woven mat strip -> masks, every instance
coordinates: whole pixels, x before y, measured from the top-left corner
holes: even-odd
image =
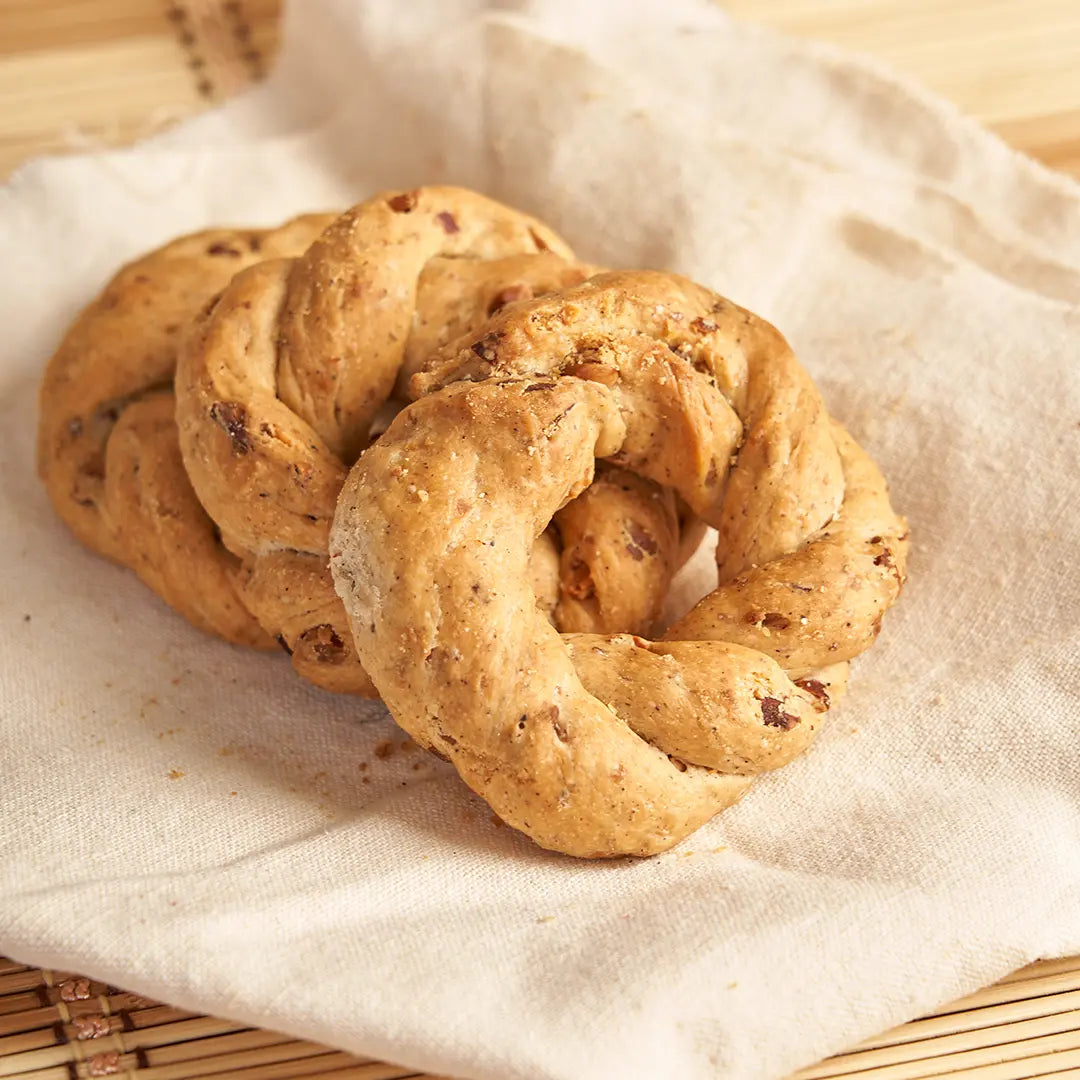
[[[245,4],[237,0],[168,0],[166,13],[186,54],[199,93],[209,100],[220,100],[235,94],[265,73],[265,60],[254,41],[251,22]]]
[[[29,967],[0,958],[0,1076],[32,1080],[73,1080],[109,1076],[136,1077],[140,1080],[196,1080],[202,1076],[223,1080],[283,1080],[314,1076],[324,1080],[396,1080],[417,1076],[413,1070],[356,1057],[319,1044],[177,1009],[81,976]]]
[[[27,1080],[77,1080],[122,1075],[137,1080],[288,1080],[307,1076],[319,1080],[435,1080],[405,1068],[356,1057],[319,1044],[177,1009],[81,976],[33,968],[0,958],[0,1077]],[[1080,1080],[1080,956],[1034,964],[925,1018],[901,1026],[796,1075],[792,1080],[827,1080],[846,1076],[855,1080],[912,1080],[947,1075],[950,1080],[1032,1080],[1043,1075],[1058,1080]]]

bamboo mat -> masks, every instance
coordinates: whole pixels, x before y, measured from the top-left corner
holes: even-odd
[[[33,154],[130,142],[234,93],[265,73],[276,47],[280,0],[0,0],[0,178]],[[1080,1],[1060,0],[725,0],[733,12],[800,34],[871,52],[952,98],[962,108],[996,128],[1008,141],[1050,164],[1080,176]],[[243,1025],[185,1012],[75,975],[40,970],[0,958],[0,1077],[51,1080],[118,1075],[144,1080],[292,1080],[385,1080],[418,1076],[411,1071]],[[797,1080],[909,1080],[944,1075],[956,1080],[1022,1080],[1047,1075],[1059,1080],[1080,1080],[1080,957],[1035,964],[991,987],[798,1074]]]
[[[27,1080],[74,1080],[115,1075],[140,1080],[291,1080],[305,1076],[317,1080],[440,1080],[408,1069],[347,1054],[322,1045],[176,1009],[77,975],[28,967],[0,958],[0,1077]],[[1047,1075],[1057,1080],[1080,1077],[1080,957],[1032,964],[998,984],[866,1042],[849,1052],[798,1073],[792,1080],[915,1080],[944,1075],[950,1080],[1026,1080]]]

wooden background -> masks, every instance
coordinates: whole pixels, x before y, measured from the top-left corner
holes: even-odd
[[[128,140],[160,127],[234,91],[269,66],[276,48],[280,0],[0,0],[0,178],[33,153]],[[874,55],[953,100],[960,108],[990,125],[1012,144],[1055,167],[1080,176],[1080,0],[722,0],[731,13],[798,35],[820,38]]]
[[[33,155],[128,142],[224,99],[270,67],[278,40],[279,0],[0,0],[0,179]],[[942,93],[1016,146],[1056,168],[1080,177],[1080,0],[725,0],[729,11],[797,35],[815,37],[869,53]],[[390,1080],[414,1075],[411,1071],[213,1018],[193,1016],[80,978],[31,968],[0,958],[0,1077],[52,1080],[121,1074],[138,1080],[186,1080],[204,1076],[227,1080]],[[799,1074],[798,1080],[914,1080],[937,1075],[953,1080],[1080,1080],[1080,957],[1035,964],[1004,981]]]

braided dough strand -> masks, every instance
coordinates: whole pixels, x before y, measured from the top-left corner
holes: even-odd
[[[349,463],[369,441],[372,421],[389,396],[407,352],[421,274],[430,259],[457,255],[475,266],[478,261],[541,252],[571,256],[565,244],[539,221],[462,188],[431,188],[377,195],[337,218],[300,257],[261,264],[236,277],[184,350],[177,373],[178,415],[184,460],[198,495],[233,549],[253,556],[286,548],[315,554],[324,553],[335,501]]]
[[[178,420],[185,463],[199,498],[221,530],[225,543],[245,564],[238,583],[244,603],[289,652],[299,673],[330,690],[374,693],[359,661],[326,564],[329,527],[347,466],[371,437],[372,421],[389,396],[400,373],[405,377],[454,334],[475,333],[490,315],[584,280],[594,269],[570,262],[570,249],[539,221],[474,193],[454,188],[432,187],[375,196],[339,217],[300,257],[261,263],[236,276],[187,341],[177,370]],[[555,525],[564,533],[566,579],[547,608],[577,629],[650,630],[677,560],[679,532],[673,498],[636,476],[619,496],[618,519],[603,521],[615,493],[601,490]],[[540,551],[534,572],[549,575],[545,591],[552,594],[550,536]],[[617,530],[638,530],[647,543],[615,550]]]
[[[103,513],[113,535],[124,542],[126,561],[144,583],[195,626],[238,644],[267,648],[271,643],[240,599],[233,578],[240,563],[222,547],[186,478],[176,436],[173,394],[161,390],[132,401],[120,415],[106,444]]]
[[[906,521],[892,510],[885,481],[872,459],[838,423],[833,422],[832,430],[843,468],[846,495],[837,516],[798,551],[743,572],[705,597],[664,635],[668,640],[725,640],[756,649],[772,657],[795,678],[808,678],[822,665],[849,660],[869,648],[880,631],[883,613],[897,600],[906,576],[908,530]]]
[[[551,523],[561,537],[559,592],[553,615],[554,624],[565,633],[616,632],[651,633],[680,560],[680,525],[674,492],[625,469],[601,465],[589,487],[554,516]]]
[[[810,740],[818,724],[817,700],[791,682],[772,659],[740,646],[688,643],[652,645],[634,637],[570,637],[570,649],[534,610],[523,572],[533,539],[559,507],[590,483],[595,456],[610,457],[628,436],[613,390],[594,382],[567,377],[556,381],[459,383],[409,406],[354,467],[339,505],[331,561],[361,658],[396,719],[415,739],[449,757],[464,778],[507,821],[549,848],[587,857],[652,853],[667,848],[743,793],[753,773],[785,762]],[[422,512],[393,472],[405,464],[427,494]],[[379,536],[407,526],[411,540],[407,548],[380,544]],[[448,436],[457,456],[452,467],[444,459]],[[671,697],[687,696],[694,703],[672,710]]]
[[[624,445],[615,460],[668,485],[677,474],[680,493],[693,510],[719,531],[718,563],[721,581],[797,549],[835,514],[844,490],[841,466],[821,397],[779,332],[764,320],[682,277],[657,272],[625,271],[599,274],[577,288],[514,307],[493,317],[481,339],[466,337],[448,345],[409,384],[414,397],[460,379],[573,374],[617,386],[625,410],[653,415],[656,425],[669,428],[660,442],[649,442],[650,426],[641,426],[646,441]],[[702,406],[710,409],[708,419],[697,425],[687,422]],[[695,395],[702,405],[689,405],[685,395]],[[705,380],[689,378],[690,371],[705,375]]]
[[[72,325],[47,366],[41,387],[37,453],[39,471],[55,509],[82,543],[101,554],[136,570],[143,581],[192,622],[233,642],[266,647],[272,644],[254,620],[244,612],[228,579],[236,561],[219,545],[214,527],[196,499],[179,460],[171,388],[178,347],[189,322],[237,271],[264,258],[301,253],[333,218],[329,215],[306,215],[273,230],[214,229],[182,237],[122,268]]]

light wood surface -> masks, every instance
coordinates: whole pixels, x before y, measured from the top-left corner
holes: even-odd
[[[0,178],[33,155],[128,142],[221,100],[264,72],[276,51],[280,0],[0,0]],[[731,12],[798,36],[818,38],[870,54],[938,91],[1016,146],[1051,165],[1080,177],[1080,0],[724,0]],[[1080,1080],[1080,957],[1040,963],[925,1018],[892,1030],[798,1075],[803,1080],[855,1075],[856,1080],[910,1080],[947,1074],[951,1080],[1021,1080],[1051,1074],[1055,1080]],[[115,1066],[139,1080],[173,1080],[213,1074],[224,1080],[283,1080],[301,1075],[336,1080],[405,1077],[410,1072],[222,1021],[199,1018],[119,993],[94,999],[128,1013],[147,1034],[118,1037],[106,1024],[102,1037],[116,1041]],[[52,1006],[42,1007],[42,981],[54,976],[0,959],[0,1076],[32,1075],[39,1080],[95,1075],[95,1042],[71,1042]],[[112,1042],[99,1064],[112,1070]]]
[[[131,141],[228,95],[270,63],[276,47],[281,0],[0,0],[0,178],[32,154]],[[966,112],[988,124],[1013,145],[1052,166],[1080,176],[1080,0],[720,0],[731,13],[795,35],[822,39],[875,57],[943,94]]]
[[[1080,176],[1080,0],[720,0],[731,13],[801,37],[821,39],[874,57],[952,100],[961,109],[990,126],[1013,145],[1052,166]]]
[[[277,46],[279,0],[107,0],[0,0],[0,178],[8,174],[22,161],[38,154],[131,142],[228,96],[264,71]]]

